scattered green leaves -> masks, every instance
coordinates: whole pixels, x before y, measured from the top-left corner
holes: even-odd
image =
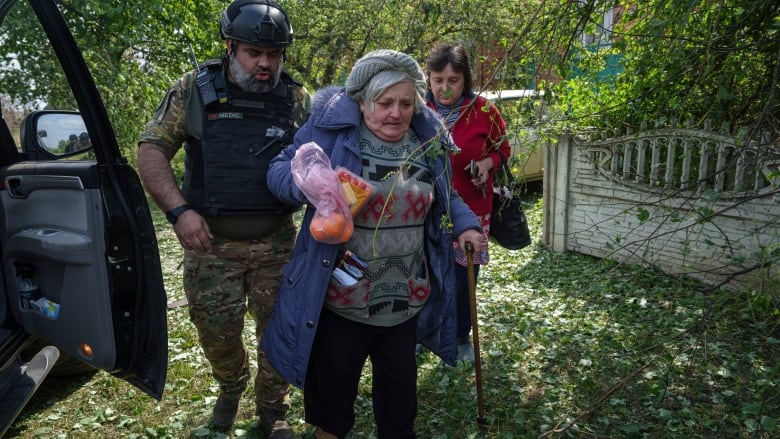
[[[480,271],[477,294],[484,402],[488,426],[483,432],[478,425],[475,373],[466,363],[450,368],[425,349],[418,357],[418,416],[416,426],[419,437],[460,439],[465,438],[507,438],[619,436],[630,438],[655,437],[744,437],[767,438],[777,436],[780,405],[778,365],[778,297],[769,293],[697,292],[700,284],[648,270],[570,253],[552,253],[540,244],[542,203],[536,197],[525,210],[537,244],[519,251],[506,251],[492,244],[490,264]],[[218,392],[184,307],[169,310],[169,373],[163,401],[157,402],[123,382],[102,373],[82,383],[49,378],[6,437],[250,438],[263,438],[255,421],[251,389],[245,393],[238,422],[229,436],[209,427],[210,413]],[[161,213],[154,211],[170,302],[181,297],[180,250]],[[370,364],[366,365],[360,384],[353,439],[376,438],[372,412]],[[293,387],[288,419],[302,438],[313,438],[313,428],[303,421],[303,393]],[[244,334],[251,347],[256,342],[249,323]]]

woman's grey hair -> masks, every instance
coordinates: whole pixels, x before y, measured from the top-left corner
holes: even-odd
[[[363,102],[373,112],[375,102],[387,89],[397,84],[407,82],[413,84],[414,94],[414,113],[416,114],[420,112],[424,104],[424,99],[421,90],[425,90],[425,83],[417,80],[406,72],[398,70],[384,70],[371,77],[365,87],[353,95],[352,99],[358,102]]]

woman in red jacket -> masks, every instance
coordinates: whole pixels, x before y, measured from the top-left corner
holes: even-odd
[[[496,107],[483,97],[474,95],[471,69],[467,53],[461,46],[442,44],[433,48],[426,60],[426,72],[429,90],[426,95],[427,106],[437,111],[450,129],[454,142],[462,151],[451,155],[453,175],[452,185],[471,209],[480,219],[484,235],[483,244],[474,252],[475,276],[477,280],[480,265],[488,264],[488,237],[493,194],[492,190],[493,172],[501,166],[500,154],[507,160],[510,154],[510,146],[506,139],[506,124]],[[456,260],[455,272],[456,276],[458,360],[474,363],[474,352],[469,334],[471,330],[471,320],[466,257],[455,242]]]

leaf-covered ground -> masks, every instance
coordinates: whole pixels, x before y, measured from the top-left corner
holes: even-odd
[[[527,212],[536,238],[533,246],[513,253],[491,246],[491,264],[481,271],[477,289],[484,406],[488,427],[481,430],[477,424],[478,404],[474,369],[464,364],[449,368],[425,350],[419,357],[419,410],[417,429],[419,438],[633,437],[777,438],[780,419],[778,293],[698,293],[700,285],[634,267],[628,267],[575,254],[554,254],[539,244],[542,208],[537,196]],[[10,438],[262,438],[255,424],[251,392],[244,395],[239,420],[229,436],[209,429],[209,418],[217,393],[184,306],[169,311],[169,372],[164,398],[159,402],[102,372],[81,378],[49,378],[6,436]],[[169,301],[182,298],[180,249],[161,215],[155,211]],[[375,438],[370,401],[370,373],[367,365],[356,409],[358,419],[352,438]],[[290,421],[302,438],[311,437],[312,430],[302,419],[302,393],[293,388]],[[247,343],[256,344],[249,328],[245,331]]]

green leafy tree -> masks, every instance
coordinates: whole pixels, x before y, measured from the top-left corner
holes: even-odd
[[[407,52],[421,62],[434,44],[443,41],[461,43],[476,50],[480,47],[506,46],[520,36],[518,25],[522,12],[536,2],[504,0],[496,1],[482,0],[467,2],[376,0],[366,1],[303,0],[296,2],[282,2],[291,17],[295,35],[294,43],[289,52],[288,67],[309,86],[315,89],[327,85],[342,83],[355,60],[371,50],[389,48]]]
[[[559,127],[594,126],[637,126],[642,121],[662,122],[678,119],[708,120],[733,132],[760,127],[776,132],[777,115],[778,4],[772,0],[672,1],[580,0],[576,1],[514,0],[457,2],[380,0],[281,0],[293,24],[295,40],[287,55],[287,68],[311,90],[343,82],[353,62],[371,49],[390,48],[405,51],[422,61],[433,43],[444,41],[461,43],[472,52],[481,88],[548,88],[561,98],[560,117],[553,118]],[[200,60],[222,56],[217,20],[229,1],[209,0],[198,2],[62,0],[63,12],[83,51],[108,106],[120,143],[132,157],[135,139],[171,82],[192,65],[190,46]],[[3,80],[15,102],[46,102],[53,106],[70,97],[54,66],[46,64],[29,48],[44,45],[42,33],[29,32],[21,46],[14,38],[5,39],[0,52],[6,61],[15,56],[21,69],[40,73],[17,76],[20,81],[32,78],[35,86],[4,76]],[[622,55],[622,73],[611,80],[603,76],[606,59]],[[610,45],[585,45],[582,35],[600,35],[608,39]],[[605,11],[616,12],[612,32],[601,28]],[[19,31],[32,24],[19,22]]]
[[[200,60],[222,56],[224,48],[219,35],[218,20],[228,1],[209,0],[198,2],[65,0],[61,2],[64,16],[83,52],[105,101],[120,143],[128,158],[133,159],[136,138],[170,84],[184,71],[193,67],[190,46]],[[507,46],[519,37],[517,19],[526,3],[512,0],[463,2],[426,1],[422,2],[386,1],[282,1],[293,25],[295,40],[287,54],[286,67],[312,91],[326,85],[342,83],[353,62],[368,51],[380,48],[391,48],[408,52],[421,61],[431,46],[438,41],[461,42],[473,48],[488,47],[498,41],[499,46]],[[52,57],[47,61],[28,48],[46,46],[44,35],[37,25],[16,20],[11,31],[14,35],[25,34],[25,38],[7,38],[0,51],[5,60],[12,58],[19,64],[13,75],[2,78],[13,102],[45,103],[52,107],[73,108],[74,104],[66,83]]]
[[[217,21],[222,6],[216,2],[184,2],[148,1],[110,2],[79,0],[64,3],[64,14],[81,47],[106,103],[116,134],[127,157],[134,158],[135,142],[145,123],[150,117],[167,88],[184,71],[193,68],[191,52],[207,57],[220,56],[220,45]]]
[[[608,2],[590,0],[580,3],[580,12],[587,15],[584,22],[574,27],[584,33],[593,32],[604,12],[611,9],[616,13],[615,27],[610,34],[610,44],[589,47],[578,41],[560,75],[567,79],[559,87],[569,114],[578,124],[606,127],[639,127],[642,122],[658,125],[669,125],[677,121],[693,121],[693,127],[704,127],[707,122],[732,134],[753,133],[753,138],[758,138],[760,133],[777,133],[780,110],[777,94],[780,52],[779,24],[780,4],[770,0],[735,0],[692,2],[682,1],[616,1]],[[601,78],[606,58],[615,54],[622,55],[622,72],[610,81]]]
[[[184,70],[192,68],[190,46],[196,53],[218,56],[220,52],[220,42],[216,23],[222,7],[218,2],[183,2],[70,0],[61,2],[63,14],[80,47],[103,97],[119,142],[127,157],[133,158],[136,139],[168,87]],[[31,15],[22,13],[21,8],[27,8],[21,1],[11,13],[3,27],[10,35],[0,36],[3,41],[0,56],[4,64],[13,67],[0,76],[11,101],[21,107],[23,112],[43,106],[64,109],[75,109],[75,102],[59,66],[48,46],[43,31],[37,23],[26,21]]]

